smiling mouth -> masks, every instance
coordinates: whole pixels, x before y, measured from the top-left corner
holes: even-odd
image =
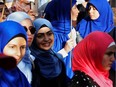
[[[48,47],[50,46],[50,43],[44,43],[43,46]]]

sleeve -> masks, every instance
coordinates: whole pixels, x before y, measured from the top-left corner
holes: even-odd
[[[57,52],[63,56],[63,58],[64,58],[69,55],[67,53],[64,49],[65,48],[61,49],[61,50]]]

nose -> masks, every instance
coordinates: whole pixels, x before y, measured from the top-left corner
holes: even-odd
[[[90,13],[92,13],[93,9],[90,7],[88,11]]]
[[[16,53],[19,59],[20,56],[21,57],[22,54],[20,48],[16,50],[18,51]]]
[[[112,55],[111,57],[111,61],[115,61],[115,55]]]
[[[93,12],[92,11],[91,7],[89,10],[89,13]]]
[[[49,36],[45,34],[44,37],[44,41],[48,41],[49,40]]]
[[[28,28],[27,31],[27,35],[31,35],[31,32]]]

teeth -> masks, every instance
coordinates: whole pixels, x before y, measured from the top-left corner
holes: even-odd
[[[47,44],[44,44],[44,46],[49,46],[49,43],[45,43]]]

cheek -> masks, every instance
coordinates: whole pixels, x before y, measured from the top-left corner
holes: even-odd
[[[8,56],[14,56],[15,52],[14,51],[9,49],[6,47],[5,47],[3,51],[4,54]]]
[[[99,12],[96,11],[95,14],[95,18],[98,19],[100,15]]]
[[[108,56],[104,56],[103,60],[102,61],[102,65],[106,70],[110,61],[110,58]]]
[[[25,50],[21,50],[22,56],[22,58],[25,54],[26,52],[26,48]]]
[[[106,55],[103,57],[102,64],[104,65],[108,63],[108,61],[109,61],[107,56]]]
[[[51,41],[52,39],[52,44],[51,45],[55,44],[54,43],[54,36],[53,35]]]
[[[42,43],[42,39],[36,39],[36,43],[37,47],[40,47],[41,43]]]

